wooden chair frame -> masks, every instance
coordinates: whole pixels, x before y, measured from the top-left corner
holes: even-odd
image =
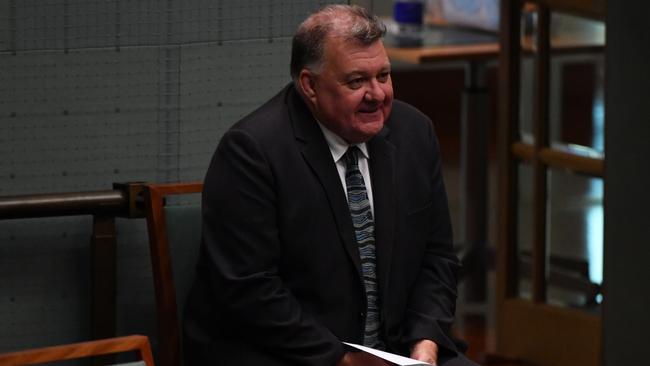
[[[178,305],[176,299],[176,292],[173,280],[172,267],[166,221],[164,210],[166,196],[196,193],[201,193],[204,185],[200,182],[192,182],[188,183],[144,184],[145,207],[153,273],[156,302],[158,334],[158,361],[161,366],[181,366],[180,323],[177,313]]]
[[[0,365],[7,366],[31,365],[57,361],[69,360],[95,356],[135,351],[147,366],[154,366],[152,354],[149,342],[147,337],[142,335],[129,335],[131,336],[118,337],[77,343],[32,349],[0,354]]]

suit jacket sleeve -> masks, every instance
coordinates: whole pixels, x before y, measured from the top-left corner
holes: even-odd
[[[452,231],[447,199],[441,171],[441,163],[438,143],[434,133],[432,123],[428,121],[429,148],[425,150],[432,161],[430,175],[431,182],[433,189],[427,221],[430,227],[427,237],[419,274],[410,295],[409,299],[404,327],[405,331],[404,343],[409,347],[419,340],[424,339],[430,339],[437,343],[441,352],[458,353],[450,334],[450,330],[454,317],[457,294],[456,289],[457,273],[460,265],[453,249]]]
[[[282,252],[282,239],[276,222],[278,206],[272,171],[258,142],[243,130],[232,129],[223,136],[206,176],[203,200],[203,220],[204,252],[210,287],[220,308],[225,310],[231,324],[236,324],[238,336],[258,348],[286,359],[287,364],[302,365],[333,365],[341,358],[344,352],[342,343],[325,327],[313,319],[300,305],[283,283],[278,266]]]

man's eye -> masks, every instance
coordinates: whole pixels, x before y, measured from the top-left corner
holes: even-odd
[[[390,74],[389,72],[383,72],[385,73],[380,73],[377,78],[378,81],[383,83],[387,81],[388,81]]]
[[[357,79],[353,79],[348,82],[348,86],[352,89],[357,89],[361,87],[363,82],[363,79],[361,78],[355,78]]]

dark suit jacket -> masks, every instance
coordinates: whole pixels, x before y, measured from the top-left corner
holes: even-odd
[[[289,85],[263,106],[234,125],[222,138],[206,175],[203,197],[203,237],[197,277],[186,304],[184,331],[186,365],[303,365],[332,366],[346,351],[341,341],[362,343],[365,302],[359,255],[345,194],[329,149],[320,129],[293,85]],[[452,234],[437,142],[430,120],[411,106],[395,100],[392,112],[382,131],[368,143],[374,203],[377,264],[381,310],[381,333],[390,351],[406,354],[415,340],[426,338],[437,342],[443,353],[453,354],[457,350],[449,335],[455,307],[457,260],[452,250]]]

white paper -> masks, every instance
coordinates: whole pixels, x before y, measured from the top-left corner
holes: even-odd
[[[432,364],[427,363],[387,352],[352,343],[342,342],[345,344],[376,356],[390,362],[400,366],[431,366]]]

